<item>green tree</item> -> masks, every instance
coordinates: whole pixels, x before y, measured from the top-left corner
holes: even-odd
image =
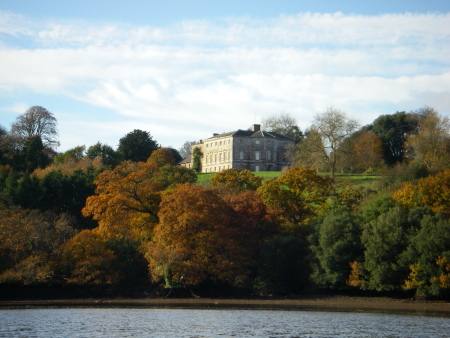
[[[56,155],[53,160],[55,164],[63,163],[70,159],[77,161],[81,160],[85,155],[85,152],[86,148],[83,144],[82,146],[77,146],[68,150],[65,152],[61,154]]]
[[[39,168],[43,168],[50,163],[49,157],[45,154],[44,150],[44,146],[40,136],[32,136],[26,140],[23,152],[24,156],[24,168],[26,171],[31,173],[34,169]]]
[[[438,295],[441,291],[440,284],[435,283],[435,279],[439,277],[441,273],[440,268],[436,262],[439,257],[450,257],[450,221],[439,215],[436,216],[422,211],[422,216],[420,220],[420,229],[411,238],[406,251],[400,256],[405,265],[410,266],[411,272],[403,287],[406,289],[416,289],[416,296]]]
[[[364,256],[364,268],[367,272],[366,280],[367,282],[366,287],[379,291],[400,289],[408,273],[408,267],[400,261],[400,256],[408,245],[408,232],[411,226],[408,220],[408,215],[406,211],[398,207],[390,209],[387,213],[381,215],[375,220],[366,225],[363,231],[361,239],[365,249]]]
[[[383,158],[385,163],[390,166],[403,162],[406,153],[405,142],[408,136],[416,131],[418,120],[411,114],[407,114],[404,112],[398,112],[391,115],[380,115],[373,123],[373,132],[380,138],[382,142]]]
[[[361,261],[363,253],[363,246],[361,242],[361,236],[362,230],[359,224],[358,218],[354,215],[350,214],[346,208],[339,208],[333,210],[325,216],[322,220],[315,222],[309,240],[313,258],[312,261],[312,280],[318,285],[322,287],[341,288],[346,287],[346,281],[350,274],[350,263],[354,261]]]
[[[86,153],[86,156],[92,159],[100,158],[102,159],[102,163],[110,168],[113,168],[121,162],[122,158],[121,154],[113,149],[111,146],[99,142],[94,145],[89,147]]]
[[[200,148],[199,147],[195,147],[193,150],[192,160],[193,166],[192,164],[192,169],[196,172],[200,173],[202,169],[201,160],[203,156],[203,153],[202,153]]]
[[[160,147],[153,139],[149,132],[144,131],[136,129],[126,135],[119,140],[119,145],[118,150],[123,156],[124,160],[130,160],[136,162],[140,161],[145,162],[149,158],[153,151],[154,151]]]

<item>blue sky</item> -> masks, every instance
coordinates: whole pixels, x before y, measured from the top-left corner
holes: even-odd
[[[450,116],[450,1],[225,1],[83,1],[0,0],[0,124],[8,129],[11,123],[30,106],[40,105],[53,112],[57,119],[62,151],[82,144],[89,146],[99,141],[116,147],[120,138],[134,129],[147,130],[161,146],[181,147],[184,142],[206,138],[215,133],[247,128],[269,116],[285,112],[295,117],[301,129],[308,129],[314,116],[332,106],[359,120],[361,125],[371,123],[378,115],[418,109],[426,105],[435,108],[444,116]]]

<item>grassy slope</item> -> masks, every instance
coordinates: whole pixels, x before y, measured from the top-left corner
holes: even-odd
[[[371,189],[375,188],[377,183],[383,176],[369,175],[346,175],[336,174],[335,179],[336,183],[340,183],[345,181],[349,182],[356,188],[367,188]],[[265,179],[275,178],[280,176],[283,173],[279,171],[264,171],[260,172],[252,172],[252,173]],[[204,173],[200,174],[197,174],[198,182],[203,184],[208,183],[215,173]],[[321,175],[326,176],[330,175],[327,173],[321,173]]]

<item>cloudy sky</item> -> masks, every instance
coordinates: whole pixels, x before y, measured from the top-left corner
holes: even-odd
[[[435,0],[381,1],[276,1],[254,0],[201,1],[81,0],[74,1],[38,0],[0,0],[0,124],[8,129],[13,121],[30,106],[39,105],[54,113],[57,119],[62,152],[79,144],[89,146],[99,141],[116,147],[120,138],[134,129],[147,130],[160,145],[180,148],[184,142],[208,138],[214,133],[245,129],[267,117],[283,112],[294,116],[302,130],[309,127],[314,116],[332,106],[359,120],[362,125],[370,123],[379,115],[414,110],[426,105],[437,109],[441,115],[450,116],[450,1]]]

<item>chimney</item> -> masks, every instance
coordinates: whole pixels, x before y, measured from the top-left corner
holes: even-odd
[[[213,137],[215,137],[219,135],[218,133],[213,133]]]
[[[261,125],[259,124],[253,124],[251,130],[254,132],[260,131],[260,129]]]

